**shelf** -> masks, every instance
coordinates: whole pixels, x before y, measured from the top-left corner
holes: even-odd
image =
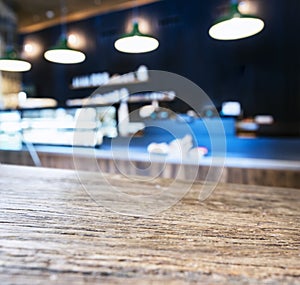
[[[126,86],[134,85],[139,84],[147,83],[149,81],[143,81],[135,80],[131,82],[109,83],[105,84],[104,85],[94,86],[89,86],[77,87],[73,87],[72,84],[69,88],[72,90],[76,90],[91,89],[95,89],[109,87],[115,87],[119,89],[120,88],[126,88]]]
[[[134,95],[129,96],[127,100],[127,103],[139,103],[157,101],[161,102],[166,101],[172,101],[176,98],[175,93],[174,93],[170,91],[168,92],[152,92]],[[94,107],[109,106],[116,105],[120,104],[120,100],[114,100],[101,103],[94,103],[94,104],[89,102],[89,98],[80,98],[76,99],[70,99],[66,101],[67,106],[72,107]]]

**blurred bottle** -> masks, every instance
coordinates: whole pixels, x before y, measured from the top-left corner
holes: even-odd
[[[121,101],[120,106],[118,110],[118,128],[120,136],[124,136],[128,135],[129,127],[129,114],[127,101],[129,96],[128,90],[126,89],[122,89],[121,92],[120,97]]]

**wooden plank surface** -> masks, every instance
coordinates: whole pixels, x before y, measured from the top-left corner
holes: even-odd
[[[194,184],[187,196],[174,206],[159,214],[148,218],[133,217],[116,214],[102,207],[90,198],[79,183],[77,175],[74,171],[64,170],[0,165],[0,284],[7,284],[175,284],[299,284],[300,276],[300,189],[267,187],[220,183],[208,200],[201,202],[197,199],[201,183]],[[145,189],[143,183],[134,183],[128,178],[110,175],[110,179],[128,191]],[[98,184],[104,182],[93,173],[89,173],[92,183]],[[149,181],[147,187],[152,186]]]

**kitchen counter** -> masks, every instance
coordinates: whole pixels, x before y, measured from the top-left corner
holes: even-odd
[[[258,156],[250,156],[245,152],[234,153],[228,152],[218,159],[217,155],[214,159],[209,155],[199,159],[195,159],[192,157],[185,157],[185,158],[160,155],[149,155],[146,148],[147,144],[142,143],[139,145],[126,147],[126,142],[116,144],[112,147],[108,144],[104,145],[99,148],[76,148],[61,146],[44,146],[40,145],[34,146],[42,167],[48,167],[70,169],[75,169],[74,156],[77,161],[77,169],[86,170],[97,170],[99,166],[103,172],[112,173],[126,173],[130,175],[144,175],[151,176],[155,173],[160,172],[162,177],[167,178],[174,178],[180,167],[186,168],[188,173],[192,167],[197,174],[197,180],[205,180],[208,172],[210,168],[217,168],[224,167],[221,175],[219,178],[221,182],[238,183],[253,185],[274,186],[300,188],[300,162],[299,151],[296,147],[298,140],[294,141],[290,141],[285,150],[288,155],[281,157],[279,156],[274,158],[272,155]],[[8,164],[28,165],[33,166],[34,162],[27,148],[23,147],[22,149],[16,150],[0,150],[0,162]],[[258,144],[257,148],[258,152],[262,152],[263,147],[266,154],[270,149],[270,144],[269,140],[256,142],[252,139],[252,144]],[[278,139],[276,142],[276,153],[283,154],[278,147],[279,145],[283,146]],[[246,139],[244,147],[251,153],[248,141]],[[238,149],[239,144],[231,142],[227,144]]]
[[[299,284],[300,270],[300,189],[243,185],[220,183],[208,199],[202,202],[197,199],[202,183],[194,183],[190,192],[177,204],[158,214],[146,218],[122,215],[110,211],[95,202],[84,190],[75,171],[67,170],[0,165],[0,186],[1,192],[0,209],[0,276],[1,284],[73,284],[220,284]],[[133,181],[120,175],[105,174],[101,175],[91,172],[85,172],[85,177],[90,178],[90,185],[101,185],[107,177],[128,193],[137,190],[142,193],[147,189],[156,189],[154,182]],[[164,183],[168,180],[160,178],[157,183]]]

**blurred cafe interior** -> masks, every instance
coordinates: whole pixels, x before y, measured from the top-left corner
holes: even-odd
[[[6,0],[0,1],[0,285],[61,285],[126,284],[135,285],[252,284],[297,285],[300,279],[300,211],[300,0]]]
[[[0,163],[70,169],[94,170],[94,165],[89,162],[89,155],[104,165],[102,170],[111,173],[119,173],[118,165],[124,164],[124,170],[131,174],[152,175],[146,170],[150,155],[153,162],[170,164],[175,170],[182,158],[186,164],[198,165],[199,169],[207,167],[213,157],[222,156],[224,167],[220,182],[225,182],[271,186],[300,187],[299,171],[300,151],[300,55],[299,22],[297,14],[300,9],[299,1],[255,0],[234,1],[220,0],[207,1],[157,0],[63,0],[59,1],[13,0],[0,0]],[[161,176],[171,178],[175,174],[171,171],[162,171]],[[82,158],[80,165],[74,165],[74,156]],[[181,150],[174,146],[175,141],[180,144]],[[141,170],[136,165],[145,163]],[[199,180],[204,178],[199,170]]]

